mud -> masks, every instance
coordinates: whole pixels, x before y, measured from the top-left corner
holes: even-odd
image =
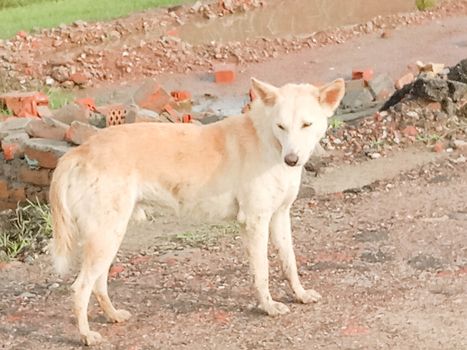
[[[247,39],[266,38],[272,39],[308,35],[314,32],[326,30],[331,27],[338,27],[360,23],[364,23],[377,16],[383,16],[412,11],[416,9],[415,2],[403,0],[383,2],[379,1],[357,0],[344,1],[336,0],[273,0],[267,2],[266,7],[243,13],[238,13],[230,16],[207,20],[198,20],[192,21],[180,27],[180,37],[191,44],[206,44],[212,41],[223,43],[231,41],[243,41]]]

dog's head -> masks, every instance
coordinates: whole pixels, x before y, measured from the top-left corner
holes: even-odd
[[[257,101],[264,110],[272,128],[272,134],[280,145],[282,160],[289,166],[302,166],[307,162],[319,140],[325,135],[328,123],[328,118],[333,115],[345,93],[345,84],[343,79],[338,79],[321,87],[316,87],[309,84],[288,84],[279,88],[252,78],[252,88]]]

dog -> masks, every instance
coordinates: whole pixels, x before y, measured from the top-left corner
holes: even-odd
[[[132,215],[142,203],[150,203],[161,209],[168,209],[179,215],[197,217],[206,222],[215,219],[237,219],[240,224],[260,309],[272,316],[284,314],[290,310],[285,304],[273,300],[270,293],[267,250],[269,237],[278,251],[283,272],[299,303],[317,302],[322,297],[314,290],[305,290],[299,279],[292,242],[290,209],[298,194],[303,167],[327,129],[328,121],[340,103],[345,91],[345,82],[341,78],[318,88],[310,84],[287,84],[279,87],[251,78],[251,84],[255,97],[249,111],[242,115],[230,117],[209,125],[157,123],[138,123],[110,127],[89,138],[85,143],[68,152],[60,159],[51,181],[50,196],[53,229],[52,252],[55,267],[59,273],[65,273],[77,255],[80,262],[80,271],[72,286],[74,293],[74,308],[82,341],[88,346],[102,341],[100,334],[90,330],[87,317],[88,304],[92,292],[110,321],[121,322],[131,317],[129,311],[116,309],[109,298],[107,290],[108,271],[121,243]]]

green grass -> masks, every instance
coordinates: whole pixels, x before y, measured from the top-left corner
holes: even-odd
[[[188,231],[180,233],[174,236],[173,240],[178,243],[182,244],[183,246],[196,247],[206,247],[214,245],[221,237],[229,236],[233,236],[239,233],[239,226],[235,223],[226,223],[222,224],[204,225],[200,227],[193,231]]]
[[[341,120],[336,118],[332,118],[329,123],[330,128],[334,129],[338,129],[344,126],[345,122]]]
[[[45,204],[38,202],[28,201],[26,205],[18,207],[14,213],[4,217],[0,231],[0,260],[5,259],[12,259],[22,257],[28,254],[40,253],[44,251],[52,235],[51,216],[49,207]]]
[[[57,109],[58,109],[71,102],[74,98],[73,94],[71,92],[58,88],[45,88],[44,92],[49,98],[49,106],[52,110]]]
[[[49,28],[57,26],[63,23],[69,24],[77,20],[91,21],[106,20],[122,17],[134,12],[160,6],[175,5],[188,1],[180,0],[0,0],[0,38],[8,38],[14,36],[19,30],[30,31],[34,28]]]

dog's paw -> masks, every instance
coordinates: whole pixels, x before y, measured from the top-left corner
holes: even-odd
[[[125,310],[121,309],[119,310],[117,310],[113,316],[112,314],[112,321],[118,323],[119,323],[123,322],[127,320],[131,317],[131,313]]]
[[[273,301],[268,304],[264,305],[261,306],[261,309],[266,312],[269,316],[276,316],[285,314],[291,311],[290,310],[285,304],[279,302]]]
[[[91,346],[99,343],[102,341],[102,337],[98,332],[90,331],[88,333],[84,334],[81,335],[81,339],[84,344],[88,346]]]
[[[310,289],[311,290],[305,290],[301,295],[297,295],[297,298],[301,303],[306,304],[316,302],[322,298],[322,297],[319,293],[314,290]]]

